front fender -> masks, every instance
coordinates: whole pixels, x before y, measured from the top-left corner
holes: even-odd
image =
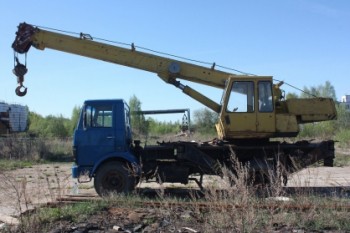
[[[109,154],[99,159],[94,165],[91,172],[90,176],[93,177],[100,165],[104,163],[108,163],[110,161],[121,161],[126,162],[132,166],[133,172],[135,172],[139,177],[141,174],[141,167],[139,161],[132,153],[128,152],[119,152],[117,153]]]

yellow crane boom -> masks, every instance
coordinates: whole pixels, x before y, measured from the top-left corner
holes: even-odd
[[[183,90],[183,92],[217,112],[220,112],[220,105],[190,87],[181,85],[176,79],[177,78],[215,87],[223,89],[229,76],[234,74],[228,73],[214,69],[214,64],[212,68],[208,68],[192,64],[158,56],[153,54],[137,51],[134,46],[129,49],[108,44],[94,41],[90,35],[81,33],[79,38],[38,28],[22,22],[19,26],[16,39],[12,46],[16,52],[23,53],[28,52],[31,46],[41,50],[47,48],[83,56],[131,67],[155,73],[162,79],[169,84],[173,84]]]

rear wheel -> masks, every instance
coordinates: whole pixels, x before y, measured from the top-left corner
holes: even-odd
[[[94,180],[94,186],[97,193],[101,196],[105,196],[114,193],[122,193],[126,194],[131,192],[134,188],[135,184],[135,178],[132,173],[130,169],[127,167],[125,163],[114,161],[116,162],[108,162],[102,165],[97,171]]]

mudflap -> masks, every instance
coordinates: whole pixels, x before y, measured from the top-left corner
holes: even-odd
[[[73,179],[77,179],[79,177],[78,172],[78,166],[77,165],[73,165],[71,169],[72,171],[72,177]]]

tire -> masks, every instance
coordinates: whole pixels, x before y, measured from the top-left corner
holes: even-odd
[[[105,196],[117,193],[121,193],[128,194],[134,189],[135,185],[135,178],[131,172],[128,168],[125,163],[114,161],[116,162],[108,162],[100,166],[97,171],[94,180],[94,185],[95,189],[99,196]]]

